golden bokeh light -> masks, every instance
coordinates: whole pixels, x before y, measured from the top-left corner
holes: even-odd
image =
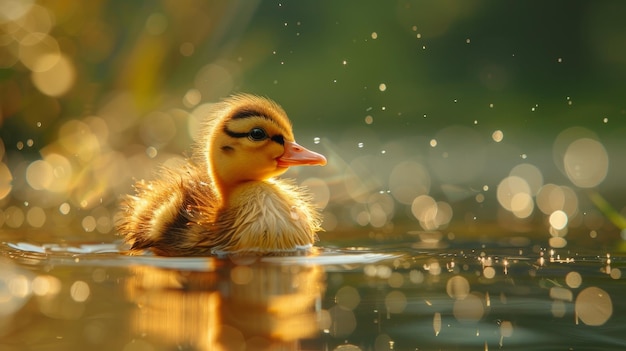
[[[335,295],[335,301],[337,305],[347,310],[354,310],[360,304],[361,298],[359,293],[357,289],[351,286],[346,285],[340,288]]]
[[[570,302],[573,301],[573,294],[571,290],[563,287],[551,287],[549,293],[550,298],[552,299],[566,301]]]
[[[49,176],[49,181],[45,189],[54,192],[61,193],[67,191],[70,187],[73,176],[73,170],[70,161],[62,155],[54,153],[45,154],[43,161],[53,170]]]
[[[59,132],[59,136],[58,141],[59,145],[63,147],[65,152],[71,155],[76,155],[80,161],[85,162],[89,161],[101,153],[100,144],[97,137],[93,134],[91,129],[87,124],[82,121],[76,120],[69,120],[60,127]]]
[[[35,68],[32,74],[32,80],[35,86],[43,93],[50,96],[57,97],[65,95],[74,85],[76,78],[76,70],[73,63],[70,58],[64,55],[46,54],[38,57],[34,65]]]
[[[581,138],[571,143],[566,150],[563,161],[566,174],[572,183],[581,188],[590,188],[598,186],[606,177],[608,172],[609,162],[608,156],[606,150],[602,144],[595,140],[587,138]]]
[[[37,228],[42,228],[46,221],[46,212],[40,207],[35,206],[31,208],[27,211],[26,218],[27,223],[32,227]]]
[[[534,209],[534,203],[531,195],[526,193],[521,192],[515,194],[512,198],[510,203],[511,211],[518,218],[528,218],[532,213]]]
[[[46,162],[42,160],[38,160],[33,162],[28,166],[26,174],[26,178],[28,183],[32,188],[36,190],[40,190],[47,189],[52,182],[53,174],[53,169],[51,165]]]
[[[411,204],[414,198],[421,195],[428,194],[430,190],[431,182],[430,176],[426,168],[419,163],[411,161],[407,161],[396,164],[390,173],[388,182],[391,193],[396,200],[403,204]]]
[[[565,278],[565,281],[568,287],[575,289],[579,287],[582,283],[582,277],[580,273],[573,271],[567,274]]]
[[[606,323],[613,314],[613,305],[610,295],[604,290],[598,287],[588,287],[581,291],[576,298],[575,303],[575,309],[578,320],[579,319],[585,324],[591,326],[600,326]]]
[[[0,1],[0,23],[11,21],[17,21],[29,11],[32,7],[34,3],[34,0],[6,0],[4,1]]]
[[[13,313],[20,310],[29,299],[32,292],[31,275],[19,267],[14,265],[9,261],[0,261],[0,319],[10,318]]]
[[[25,218],[24,211],[20,208],[16,206],[10,206],[4,210],[5,221],[4,223],[11,228],[18,228],[22,226],[24,222]]]
[[[84,281],[78,280],[73,283],[70,288],[70,294],[73,300],[77,302],[85,302],[89,297],[91,293],[91,290],[88,284]]]
[[[548,241],[550,247],[553,248],[563,248],[567,246],[567,241],[565,238],[556,236],[552,236]]]
[[[530,187],[530,191],[529,195],[536,195],[540,189],[543,185],[543,176],[541,170],[537,166],[527,163],[524,163],[514,166],[509,173],[510,176],[516,176],[521,178],[525,180]]]
[[[549,222],[551,226],[557,230],[561,230],[565,228],[567,226],[568,222],[568,217],[566,213],[560,210],[558,210],[549,215]]]
[[[59,279],[53,276],[49,275],[39,275],[33,279],[32,284],[32,289],[34,294],[38,296],[55,295],[60,292],[62,283]]]
[[[403,312],[407,306],[408,303],[406,295],[401,291],[397,290],[393,290],[386,295],[384,300],[386,308],[389,313],[398,314]]]
[[[488,279],[492,279],[494,278],[496,273],[495,269],[491,266],[488,266],[483,269],[483,276]]]
[[[450,278],[446,284],[446,291],[448,296],[456,300],[462,300],[467,298],[470,292],[470,286],[469,281],[464,277],[459,275]]]
[[[6,197],[10,194],[12,187],[12,183],[13,177],[10,170],[6,164],[0,161],[0,201]]]
[[[492,138],[494,141],[499,143],[500,142],[503,140],[504,136],[503,132],[501,130],[497,130],[492,133]]]
[[[468,295],[463,299],[456,299],[454,302],[452,311],[454,316],[459,322],[466,323],[475,323],[481,320],[485,313],[485,307],[481,298],[473,293]]]
[[[22,63],[34,73],[37,72],[44,72],[52,69],[58,63],[61,58],[61,51],[57,40],[45,33],[39,32],[32,32],[24,36],[20,41],[19,58]]]
[[[518,176],[508,176],[500,182],[497,188],[497,198],[500,205],[507,210],[511,212],[518,218],[526,218],[532,214],[534,207],[534,203],[532,197],[531,188],[526,180]]]

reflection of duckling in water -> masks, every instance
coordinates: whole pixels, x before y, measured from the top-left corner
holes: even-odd
[[[119,231],[134,250],[150,249],[157,254],[168,256],[204,255],[219,253],[255,253],[266,254],[297,251],[311,247],[320,228],[320,216],[310,201],[310,197],[300,188],[287,181],[273,178],[285,172],[291,165],[325,165],[325,157],[295,143],[290,121],[281,107],[271,100],[251,95],[237,95],[215,105],[205,123],[191,160],[179,169],[166,168],[160,171],[158,179],[148,182],[142,180],[135,185],[136,194],[125,198],[117,225]]]
[[[207,271],[184,271],[139,265],[130,268],[131,275],[125,281],[126,298],[136,306],[130,308],[129,325],[132,337],[141,335],[141,340],[165,350],[179,349],[194,350],[301,350],[300,341],[317,337],[320,329],[320,318],[319,303],[325,291],[326,274],[322,266],[296,263],[288,266],[266,263],[246,257],[238,263],[236,259],[224,260],[209,258],[205,260]]]

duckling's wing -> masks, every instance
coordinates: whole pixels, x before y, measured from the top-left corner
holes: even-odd
[[[195,202],[196,198],[193,194],[200,191],[209,194],[213,193],[196,165],[190,163],[179,169],[164,168],[160,171],[157,179],[147,182],[142,180],[135,184],[136,194],[127,196],[123,201],[116,225],[119,232],[131,246],[131,250],[151,249],[159,254],[171,256],[180,254],[179,246],[189,246],[185,241],[188,232],[193,229],[195,217],[201,215],[194,210],[198,207]],[[206,200],[212,196],[205,196]]]

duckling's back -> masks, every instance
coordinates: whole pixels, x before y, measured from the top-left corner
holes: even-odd
[[[193,243],[186,242],[189,233],[195,230],[196,222],[199,216],[206,216],[211,214],[197,212],[197,198],[194,194],[202,193],[204,201],[214,196],[209,182],[196,165],[188,163],[179,169],[164,168],[159,172],[159,176],[156,180],[148,181],[141,180],[135,184],[136,195],[129,195],[123,200],[119,217],[116,224],[118,231],[131,246],[131,254],[148,248],[159,255],[176,256],[188,250]],[[203,208],[208,207],[205,201]]]

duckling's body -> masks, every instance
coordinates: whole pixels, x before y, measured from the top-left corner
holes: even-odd
[[[191,159],[182,167],[175,169],[165,168],[160,171],[158,179],[149,182],[141,181],[136,184],[136,195],[126,197],[117,227],[133,251],[149,249],[159,255],[176,256],[208,255],[223,253],[243,253],[272,254],[289,252],[311,248],[320,229],[320,215],[311,203],[309,195],[302,189],[285,180],[275,178],[293,165],[324,165],[326,161],[324,157],[295,144],[289,120],[282,108],[270,100],[250,95],[237,95],[217,104],[206,122]]]

